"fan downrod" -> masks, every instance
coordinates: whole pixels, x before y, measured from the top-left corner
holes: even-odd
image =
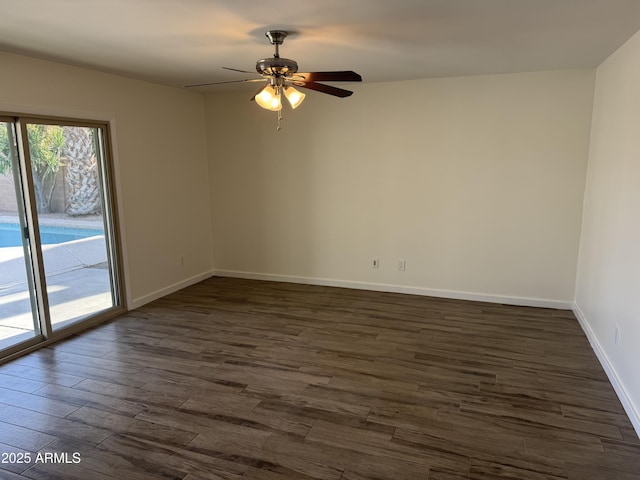
[[[262,75],[281,77],[288,76],[297,72],[298,68],[297,62],[293,60],[279,57],[279,46],[283,44],[284,40],[288,35],[288,31],[278,30],[271,30],[266,32],[265,31],[265,36],[269,39],[270,43],[275,46],[275,52],[273,58],[260,59],[256,64],[256,71]]]

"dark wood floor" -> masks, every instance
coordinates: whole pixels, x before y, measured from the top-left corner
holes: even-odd
[[[320,287],[230,279],[213,278],[127,314],[117,320],[0,367],[0,479],[126,480],[295,479],[357,480],[558,479],[640,479],[640,443],[572,312]],[[20,457],[31,456],[31,463],[10,463]]]

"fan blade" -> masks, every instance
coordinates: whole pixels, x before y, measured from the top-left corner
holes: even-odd
[[[255,71],[249,71],[238,69],[233,68],[229,67],[221,67],[224,69],[237,72],[250,74],[259,75],[261,74]]]
[[[362,77],[354,71],[328,71],[326,72],[318,72],[296,73],[290,76],[292,79],[307,82],[342,82],[340,81],[349,82],[362,82]]]
[[[306,88],[339,97],[344,98],[352,95],[354,93],[351,91],[331,86],[318,83],[310,82],[300,82],[294,81],[293,84],[302,88]]]
[[[248,79],[238,80],[226,81],[206,83],[185,85],[185,88],[206,86],[223,84],[238,83],[242,83],[261,82],[265,79],[261,78],[259,79]]]

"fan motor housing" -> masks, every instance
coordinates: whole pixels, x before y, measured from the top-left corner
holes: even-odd
[[[293,60],[284,58],[274,57],[257,60],[256,67],[257,72],[263,75],[275,76],[277,77],[290,75],[297,72],[298,68],[297,62]]]

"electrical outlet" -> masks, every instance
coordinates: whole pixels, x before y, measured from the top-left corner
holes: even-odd
[[[620,328],[617,324],[615,328],[614,340],[614,344],[618,345],[619,344],[620,336]]]
[[[375,257],[371,259],[371,268],[374,269],[379,269],[379,258]]]
[[[399,260],[398,261],[398,271],[405,271],[406,269],[406,260],[402,259],[401,259]]]

